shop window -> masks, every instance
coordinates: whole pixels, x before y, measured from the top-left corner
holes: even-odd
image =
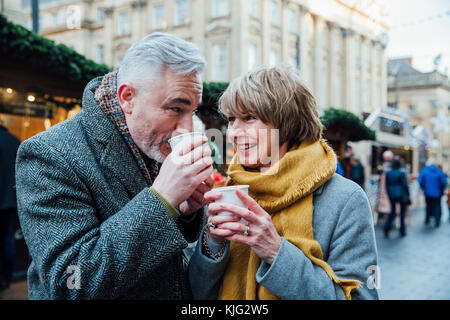
[[[379,120],[380,131],[397,135],[403,135],[404,127],[403,123],[400,122],[395,120],[383,117],[380,117]]]

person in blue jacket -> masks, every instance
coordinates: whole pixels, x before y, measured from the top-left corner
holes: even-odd
[[[336,173],[342,176],[344,176],[344,171],[342,166],[339,160],[337,160],[337,164]]]
[[[434,159],[430,158],[427,162],[427,166],[420,171],[418,179],[419,184],[424,193],[426,200],[426,215],[425,224],[428,225],[431,216],[435,218],[435,226],[439,228],[441,216],[441,198],[444,192],[447,183],[445,174],[434,164]]]
[[[386,178],[385,180],[387,193],[390,201],[391,207],[391,212],[388,217],[384,225],[384,233],[387,238],[392,225],[392,223],[396,216],[396,206],[398,202],[400,206],[400,234],[403,238],[406,234],[405,217],[406,207],[409,201],[409,189],[406,174],[400,170],[401,166],[401,163],[399,159],[394,159],[392,163],[392,169],[386,173]]]

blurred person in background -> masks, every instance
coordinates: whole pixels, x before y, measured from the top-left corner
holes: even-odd
[[[338,160],[337,159],[337,164],[336,173],[342,176],[344,176],[344,171],[340,161]]]
[[[450,223],[450,188],[447,188],[447,194],[446,192],[447,197],[447,201],[446,201],[448,208],[448,218]]]
[[[351,175],[352,164],[351,161],[352,156],[354,155],[352,147],[350,145],[346,145],[344,149],[344,156],[342,160],[342,168],[344,173],[343,176],[349,179],[350,179]]]
[[[400,236],[406,236],[406,229],[405,220],[406,208],[410,203],[409,193],[409,189],[406,174],[401,170],[401,161],[396,157],[392,162],[392,169],[386,173],[385,182],[387,193],[390,201],[391,211],[383,227],[384,234],[387,238],[391,229],[392,224],[395,219],[396,215],[396,209],[397,203],[400,207]]]
[[[358,158],[354,156],[351,156],[350,160],[351,166],[350,175],[350,179],[360,185],[363,190],[364,190],[365,176],[365,171],[363,166]]]
[[[426,201],[426,211],[425,224],[428,225],[431,217],[433,217],[435,221],[435,227],[439,227],[441,218],[441,197],[443,196],[445,188],[447,184],[447,179],[444,173],[435,165],[435,161],[433,158],[429,158],[426,163],[426,167],[421,170],[419,174],[418,181],[420,187],[423,191]]]
[[[0,290],[8,288],[12,279],[13,268],[15,252],[13,225],[14,218],[17,214],[16,188],[15,177],[15,164],[17,151],[21,142],[5,128],[0,118],[0,174],[1,178],[0,183]]]
[[[383,163],[378,166],[379,181],[378,188],[377,204],[376,209],[378,213],[386,215],[390,214],[391,210],[389,198],[386,189],[386,185],[385,181],[386,173],[391,169],[392,165],[392,160],[394,159],[394,155],[391,150],[387,150],[382,153]]]

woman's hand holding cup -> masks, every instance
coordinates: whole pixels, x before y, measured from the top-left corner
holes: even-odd
[[[231,236],[237,232],[229,230],[231,229],[236,229],[237,225],[242,226],[246,223],[240,216],[234,214],[227,210],[231,207],[233,210],[246,209],[246,207],[236,195],[236,190],[240,189],[248,193],[248,185],[243,186],[232,186],[213,189],[205,194],[205,199],[209,204],[207,212],[209,231],[209,237],[212,242],[221,243],[226,240],[226,238]]]

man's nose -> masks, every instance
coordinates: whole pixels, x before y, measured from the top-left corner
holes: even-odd
[[[188,114],[190,115],[186,115],[180,118],[177,124],[176,132],[177,131],[185,133],[190,132],[191,132],[193,127],[193,122],[192,115]]]

